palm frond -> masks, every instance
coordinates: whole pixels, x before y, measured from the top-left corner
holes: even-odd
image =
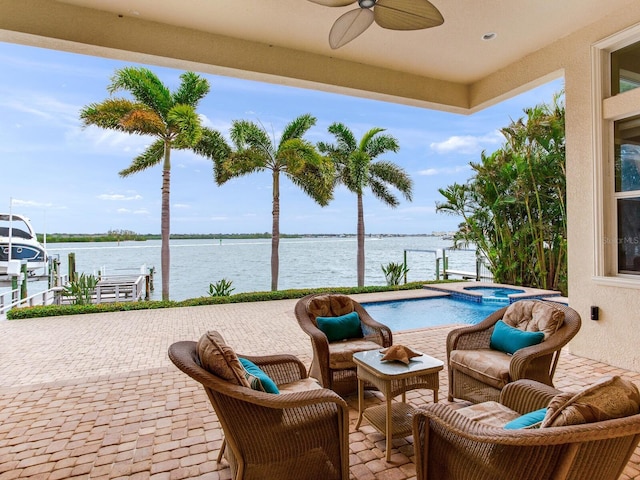
[[[181,84],[172,95],[174,105],[187,105],[195,109],[201,99],[205,97],[210,92],[210,85],[208,80],[193,72],[185,72],[180,76],[181,80]]]
[[[333,163],[329,158],[321,156],[311,144],[294,147],[289,144],[304,141],[293,139],[288,142],[287,153],[287,168],[283,170],[285,175],[297,186],[318,204],[325,207],[333,197],[333,192],[335,184],[335,172]]]
[[[144,105],[125,99],[108,99],[99,103],[93,103],[83,108],[80,112],[80,117],[84,127],[92,125],[107,129],[125,131],[124,127],[120,123],[123,117],[131,113],[130,112],[144,108]]]
[[[322,158],[313,144],[302,139],[294,138],[286,141],[280,144],[277,154],[278,163],[286,170],[295,175],[297,170],[306,163],[319,163]]]
[[[218,157],[214,158],[214,175],[216,184],[221,185],[233,178],[239,177],[266,169],[264,154],[259,150],[250,148],[240,151],[236,151],[225,157]]]
[[[253,122],[244,120],[234,120],[230,132],[230,137],[236,148],[239,151],[249,148],[258,149],[264,151],[268,156],[273,157],[274,153],[273,144],[265,129]]]
[[[339,122],[335,122],[328,127],[328,131],[335,136],[337,140],[337,144],[336,148],[341,151],[348,152],[354,152],[357,148],[357,143],[355,138],[353,134],[350,129],[343,124]]]
[[[164,137],[166,133],[166,128],[165,124],[155,111],[149,109],[145,107],[142,109],[136,109],[123,116],[120,122],[123,130],[129,133],[154,135]]]
[[[120,171],[119,174],[122,177],[126,177],[130,175],[141,171],[156,165],[162,161],[164,157],[165,142],[160,139],[155,141],[140,155],[135,158],[129,167]]]
[[[309,129],[316,124],[316,118],[310,114],[303,114],[285,126],[285,127],[280,140],[280,145],[288,140],[296,138],[302,138]]]
[[[198,142],[202,134],[201,120],[195,109],[191,106],[184,104],[180,104],[175,106],[167,113],[167,119],[169,126],[170,134],[176,134],[175,143],[178,148],[190,148]]]
[[[169,110],[173,105],[173,101],[171,93],[167,87],[163,84],[155,74],[148,69],[141,67],[125,67],[117,70],[111,80],[111,84],[107,88],[110,94],[123,90],[128,91],[138,102],[143,104],[155,111],[164,119]]]
[[[399,149],[399,144],[396,138],[390,135],[376,135],[378,136],[371,137],[364,147],[364,149],[373,160],[380,155],[387,152],[397,152]]]
[[[405,198],[410,201],[412,200],[412,192],[413,182],[409,175],[400,167],[392,162],[384,161],[372,162],[369,167],[371,177],[372,177],[379,181],[392,186],[402,193]]]
[[[399,201],[397,197],[391,193],[389,189],[386,184],[377,179],[371,179],[369,185],[372,192],[375,197],[387,205],[393,208],[397,207],[399,205]]]
[[[385,131],[385,128],[375,127],[365,133],[361,139],[359,145],[359,149],[363,151],[368,151],[368,146],[374,136],[375,137],[378,133]]]
[[[215,130],[203,127],[201,132],[201,136],[199,140],[192,148],[194,152],[200,155],[213,160],[223,160],[229,157],[231,153],[231,149],[227,142],[221,133]]]

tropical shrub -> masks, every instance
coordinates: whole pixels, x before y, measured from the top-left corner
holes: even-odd
[[[409,271],[405,264],[401,263],[397,263],[389,262],[386,266],[382,265],[381,266],[383,272],[388,286],[399,285],[402,280]]]
[[[565,109],[560,95],[556,95],[552,104],[542,104],[525,110],[526,117],[513,122],[501,131],[506,140],[502,147],[490,155],[482,153],[480,163],[470,163],[475,175],[465,184],[455,184],[439,190],[446,200],[436,205],[436,211],[461,216],[463,220],[454,236],[455,247],[473,244],[487,259],[496,282],[567,292],[567,234],[565,159]]]
[[[71,298],[72,303],[75,305],[88,305],[92,303],[92,296],[99,280],[93,275],[87,275],[82,273],[67,285],[64,286],[63,295]]]
[[[231,292],[235,290],[232,286],[232,280],[222,279],[214,284],[210,282],[209,289],[209,295],[212,297],[219,297],[230,296]]]

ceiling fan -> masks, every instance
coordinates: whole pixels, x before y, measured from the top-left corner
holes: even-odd
[[[443,24],[444,20],[438,9],[427,0],[357,0],[359,7],[344,14],[338,18],[332,27],[329,36],[329,42],[332,49],[340,48],[360,35],[375,21],[381,27],[393,30],[414,30],[430,28]],[[355,0],[308,0],[314,3],[331,7],[342,7],[354,3]]]

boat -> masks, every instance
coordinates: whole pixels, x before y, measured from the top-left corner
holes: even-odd
[[[0,213],[0,275],[6,275],[8,266],[9,260],[27,261],[27,272],[32,275],[41,269],[42,273],[46,272],[47,260],[47,255],[45,247],[37,240],[36,234],[32,227],[29,219],[23,215]]]

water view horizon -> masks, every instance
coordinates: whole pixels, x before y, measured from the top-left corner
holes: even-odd
[[[209,295],[209,285],[224,278],[233,282],[234,293],[271,290],[271,239],[226,239],[222,240],[202,239],[171,239],[171,259],[170,299],[181,300]],[[357,285],[356,256],[356,237],[320,236],[281,239],[279,253],[280,262],[278,290],[320,287],[348,287]],[[89,243],[55,243],[46,245],[49,255],[59,255],[62,275],[68,273],[68,254],[74,252],[77,273],[94,274],[101,272],[116,274],[139,272],[142,266],[155,268],[153,300],[161,300],[161,283],[160,240]],[[385,285],[386,281],[381,266],[391,262],[402,263],[406,249],[409,271],[407,277],[408,282],[434,280],[436,275],[435,251],[454,246],[451,240],[437,236],[376,236],[365,239],[365,285]],[[475,272],[475,251],[454,251],[448,253],[450,269]],[[29,282],[29,295],[46,289],[46,282]]]

